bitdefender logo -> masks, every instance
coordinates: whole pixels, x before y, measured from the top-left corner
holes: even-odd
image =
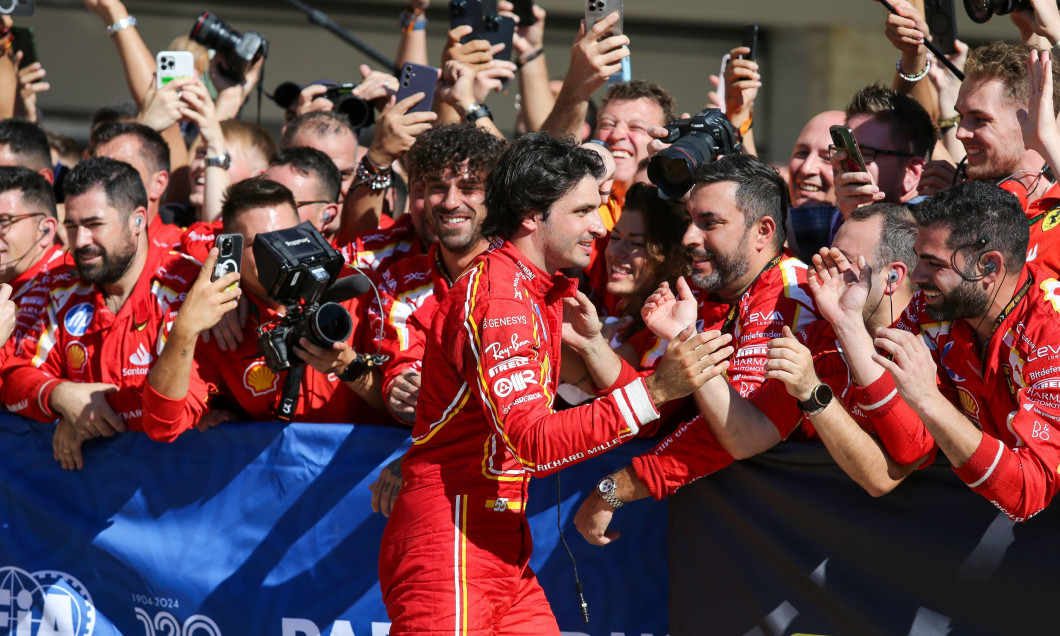
[[[45,634],[59,636],[91,636],[95,628],[96,612],[89,592],[76,578],[64,572],[47,570],[31,573],[16,567],[0,567],[0,635],[36,636]]]

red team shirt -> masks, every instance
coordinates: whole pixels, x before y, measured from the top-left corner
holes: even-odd
[[[724,318],[718,322],[721,312],[716,304],[700,303],[701,330],[722,329],[729,322],[728,332],[733,335],[732,345],[735,349],[727,374],[728,381],[744,398],[753,395],[763,383],[769,341],[782,335],[781,328],[786,324],[794,331],[801,330],[819,318],[807,282],[807,265],[785,252],[777,264],[763,272],[740,298],[736,306],[726,308]],[[700,415],[666,437],[650,452],[633,459],[633,467],[639,479],[647,486],[653,497],[660,499],[673,493],[679,487],[728,465],[733,459],[717,440]]]
[[[13,347],[12,356],[2,370],[0,393],[9,410],[43,422],[52,422],[58,416],[47,406],[50,393],[61,380],[117,384],[121,388],[106,398],[130,430],[143,430],[143,389],[150,367],[164,345],[168,329],[190,286],[200,271],[200,264],[178,255],[166,255],[151,249],[143,273],[130,296],[116,315],[107,308],[98,287],[82,282],[73,268],[64,265],[47,272],[27,296],[41,295],[47,298],[42,311],[31,304],[28,310],[38,312],[36,322]]]

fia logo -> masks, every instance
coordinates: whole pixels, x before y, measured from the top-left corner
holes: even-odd
[[[38,636],[44,634],[62,636],[91,636],[95,626],[96,614],[90,593],[76,578],[64,572],[48,570],[31,573],[16,567],[8,566],[0,568],[0,633],[22,636]]]

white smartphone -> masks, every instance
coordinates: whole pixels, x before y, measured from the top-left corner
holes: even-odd
[[[721,79],[715,92],[718,95],[721,106],[720,111],[725,112],[725,73],[731,59],[731,53],[727,53],[722,56],[718,77]]]
[[[195,76],[194,55],[188,51],[160,51],[156,57],[156,88],[160,88],[175,79]]]

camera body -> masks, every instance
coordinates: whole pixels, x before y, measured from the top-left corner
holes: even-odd
[[[714,108],[705,108],[690,118],[671,121],[666,127],[668,134],[662,141],[672,145],[658,153],[650,160],[648,167],[648,179],[658,187],[662,198],[672,200],[681,198],[695,184],[695,173],[698,166],[716,160],[719,156],[743,151],[736,132],[721,110]]]
[[[972,20],[978,23],[984,23],[988,21],[995,15],[1003,15],[1015,11],[1027,9],[1033,9],[1029,0],[964,0],[965,9]]]
[[[241,34],[226,23],[205,10],[198,18],[190,33],[190,38],[196,42],[216,51],[224,63],[218,67],[222,75],[235,82],[242,82],[251,65],[268,54],[268,41],[259,33],[251,31]]]
[[[375,120],[375,113],[372,104],[363,99],[352,94],[352,90],[360,84],[348,83],[326,84],[327,90],[322,96],[334,103],[333,111],[347,117],[354,128],[362,128],[372,125]]]
[[[337,277],[344,264],[343,258],[310,223],[306,222],[293,228],[260,234],[255,239],[253,247],[259,278],[270,299],[285,306],[285,315],[258,327],[258,350],[265,358],[270,369],[277,372],[303,362],[293,351],[303,336],[318,346],[330,349],[335,343],[347,340],[352,333],[352,318],[344,306],[333,302],[320,302],[321,296]]]

